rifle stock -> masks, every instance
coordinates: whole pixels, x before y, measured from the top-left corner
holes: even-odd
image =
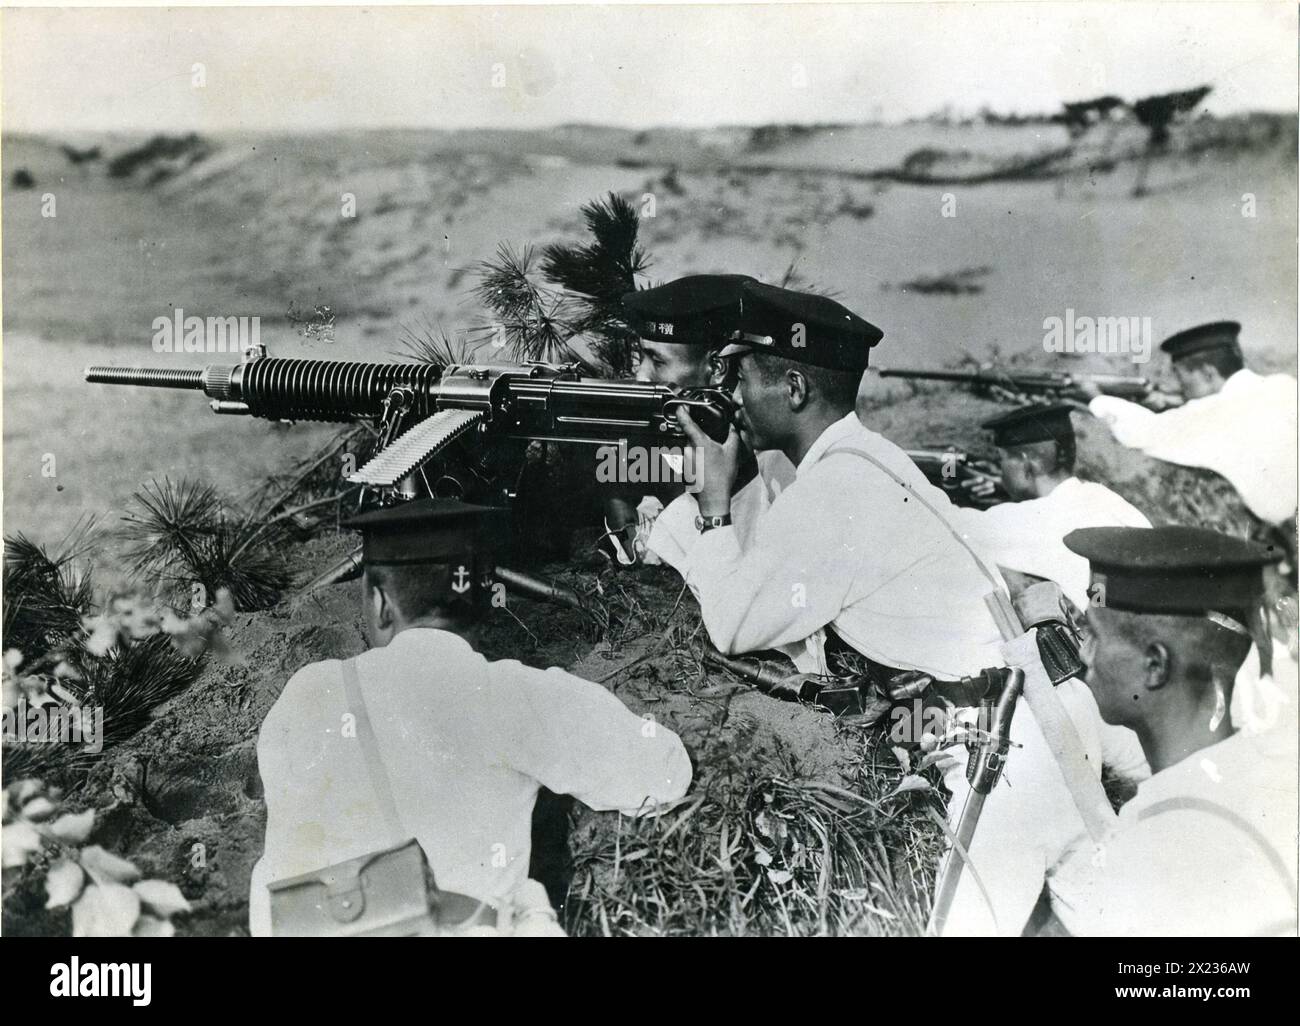
[[[907,455],[923,472],[931,483],[945,491],[956,505],[984,509],[1008,500],[1009,496],[1002,486],[1000,471],[995,466],[953,447],[943,449],[905,449]]]

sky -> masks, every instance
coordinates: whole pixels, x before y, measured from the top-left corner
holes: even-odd
[[[7,131],[198,130],[325,130],[368,127],[531,128],[581,121],[632,127],[899,120],[949,107],[954,111],[1051,112],[1063,101],[1113,92],[1127,99],[1209,82],[1215,87],[1206,108],[1217,113],[1296,110],[1297,6],[1277,3],[981,3],[593,6],[96,9],[7,8],[0,21],[0,126]]]

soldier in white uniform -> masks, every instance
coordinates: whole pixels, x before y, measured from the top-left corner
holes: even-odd
[[[528,878],[533,807],[540,787],[571,795],[593,808],[638,815],[686,794],[692,767],[680,741],[669,729],[633,714],[606,689],[556,668],[541,671],[513,661],[490,662],[474,650],[475,625],[484,606],[493,541],[505,530],[499,511],[431,498],[356,517],[349,525],[364,531],[363,612],[372,648],[355,660],[359,686],[405,834],[419,839],[440,889],[499,905],[546,902],[543,890]],[[257,746],[267,809],[265,852],[252,873],[249,929],[257,936],[271,932],[268,885],[386,847],[384,821],[355,731],[338,660],[309,664],[293,676],[263,723]]]
[[[1088,608],[1089,567],[1086,560],[1067,549],[1064,537],[1078,528],[1107,526],[1150,527],[1149,521],[1138,509],[1100,483],[1082,481],[1073,474],[1077,448],[1069,404],[1023,407],[986,421],[982,426],[992,432],[1000,454],[1003,486],[1013,500],[984,510],[954,508],[954,515],[965,539],[996,563],[1015,592],[1022,578],[1054,581],[1079,611]],[[1134,782],[1150,776],[1137,735],[1127,728],[1101,725],[1102,762],[1119,776]]]
[[[1148,519],[1136,508],[1101,483],[1083,481],[1074,475],[1077,445],[1068,404],[1022,407],[987,421],[982,426],[992,432],[1000,454],[1003,486],[1012,500],[983,510],[955,508],[955,515],[964,537],[1003,568],[1028,577],[1055,581],[1080,611],[1087,606],[1088,562],[1067,549],[1062,539],[1077,528],[1100,526],[1150,527]]]
[[[1157,412],[1127,400],[1095,394],[1095,387],[1081,386],[1093,414],[1109,425],[1118,442],[1167,462],[1212,470],[1228,480],[1251,512],[1266,524],[1277,525],[1293,520],[1297,510],[1297,381],[1286,374],[1263,376],[1245,368],[1238,337],[1240,324],[1225,320],[1198,326],[1172,336],[1160,345],[1169,356],[1186,402],[1178,408]]]
[[[656,287],[629,292],[620,299],[628,325],[637,333],[636,381],[686,388],[710,385],[719,372],[715,356],[735,331],[739,284],[755,279],[738,274],[702,274],[686,276]],[[660,562],[646,547],[655,519],[667,503],[682,494],[682,463],[677,459],[670,464],[667,481],[652,487],[634,483],[612,486],[604,502],[606,535],[612,556],[622,565]]]
[[[778,648],[803,672],[827,672],[827,648],[851,649],[882,686],[900,671],[921,671],[941,684],[1001,663],[1000,635],[983,599],[1004,585],[995,567],[968,547],[954,528],[951,503],[898,447],[864,426],[853,410],[869,351],[884,333],[830,299],[757,284],[744,285],[740,339],[722,353],[738,360],[739,426],[721,446],[688,422],[687,431],[699,453],[700,490],[671,503],[656,523],[650,546],[680,571],[698,599],[712,643],[727,654]],[[1028,709],[1012,722],[1013,751],[1002,792],[988,806],[971,856],[998,912],[990,917],[971,874],[964,874],[948,922],[949,932],[1020,932],[1036,904],[1046,869],[1083,825],[1040,730]],[[796,468],[794,480],[778,492],[761,479],[732,497],[743,433],[756,449],[781,449]],[[1070,679],[1057,692],[1080,731],[1095,740],[1101,721],[1083,683]],[[966,790],[963,748],[946,782],[954,792],[950,813],[958,815]]]
[[[1260,545],[1197,528],[1163,527],[1146,530],[1096,528],[1077,531],[1065,540],[1072,550],[1089,560],[1094,581],[1104,589],[1105,605],[1089,607],[1083,655],[1088,683],[1107,722],[1134,727],[1155,773],[1121,810],[1114,831],[1098,845],[1086,840],[1048,876],[1052,911],[1069,933],[1085,935],[1295,935],[1297,926],[1297,754],[1295,724],[1260,735],[1238,731],[1227,711],[1236,675],[1252,643],[1268,646],[1267,630],[1261,625],[1262,567],[1278,557]]]

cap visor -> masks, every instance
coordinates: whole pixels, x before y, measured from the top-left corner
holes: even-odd
[[[751,345],[743,343],[730,343],[722,348],[717,355],[720,357],[728,357],[742,355],[751,351],[754,347]]]

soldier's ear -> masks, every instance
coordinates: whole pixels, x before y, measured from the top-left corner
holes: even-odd
[[[1169,682],[1172,671],[1172,655],[1169,649],[1163,642],[1152,642],[1147,647],[1144,654],[1144,683],[1147,690],[1156,690],[1164,686]]]
[[[788,405],[791,411],[798,411],[806,405],[810,397],[809,385],[807,377],[802,371],[793,368],[786,371],[785,378]]]
[[[375,625],[382,629],[387,629],[395,624],[395,609],[388,594],[380,585],[372,584],[368,594],[367,599],[371,605],[371,611]]]

